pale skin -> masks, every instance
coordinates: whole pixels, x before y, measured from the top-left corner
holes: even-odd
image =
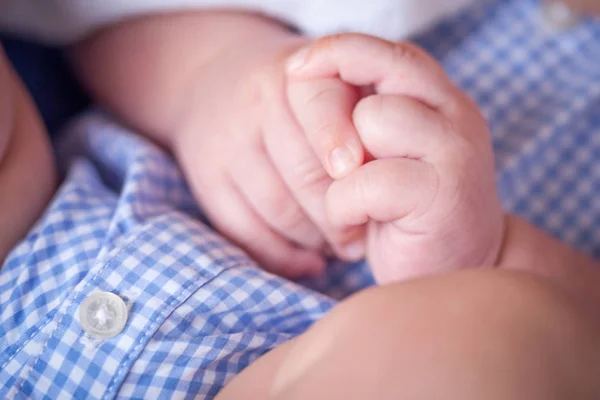
[[[551,239],[519,219],[501,212],[493,182],[492,156],[487,128],[473,103],[449,81],[439,66],[418,48],[358,35],[342,35],[310,43],[270,20],[252,14],[229,12],[201,12],[136,19],[107,29],[73,48],[73,59],[83,82],[96,98],[126,122],[175,153],[198,200],[222,233],[241,246],[270,270],[288,277],[321,272],[327,247],[349,260],[366,254],[381,286],[349,299],[303,335],[274,350],[240,374],[221,394],[223,398],[395,398],[402,395],[411,398],[491,398],[551,398],[549,394],[579,393],[578,398],[597,398],[600,393],[594,372],[600,370],[598,310],[600,279],[596,263]],[[26,160],[40,160],[46,167],[51,160],[40,123],[27,127],[24,121],[39,121],[12,72],[1,76],[0,113],[0,186],[17,192],[25,183],[8,179],[12,157],[22,161],[18,176],[48,168],[32,167]],[[2,237],[4,254],[39,215],[54,186],[52,175],[26,188],[32,209],[17,208],[14,202],[0,208],[0,216],[21,227]],[[36,131],[32,159],[5,144]],[[431,277],[435,274],[466,268],[488,266],[493,268]],[[367,50],[372,55],[361,69],[354,67]],[[526,363],[541,356],[548,357],[537,369]],[[350,152],[336,159],[332,153],[340,147]],[[392,283],[422,276],[429,277],[408,283]],[[504,351],[488,354],[483,350],[495,346]],[[16,93],[3,88],[18,87]],[[394,188],[407,187],[401,194]]]

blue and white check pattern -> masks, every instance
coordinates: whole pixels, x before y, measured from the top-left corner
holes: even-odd
[[[229,379],[262,354],[304,331],[343,297],[373,283],[365,265],[332,265],[326,277],[310,282],[292,283],[261,271],[251,260],[204,224],[174,162],[161,151],[100,114],[91,112],[73,124],[63,147],[67,176],[50,207],[25,240],[13,250],[0,272],[0,398],[162,398],[213,397]],[[565,33],[547,33],[538,20],[535,0],[487,1],[417,40],[440,59],[453,78],[477,100],[490,122],[497,156],[498,181],[505,206],[584,251],[600,257],[600,23],[587,20]],[[109,291],[121,296],[129,307],[129,319],[123,332],[110,340],[98,340],[84,334],[76,313],[81,302],[93,291]]]

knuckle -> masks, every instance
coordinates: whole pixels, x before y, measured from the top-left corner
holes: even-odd
[[[325,120],[316,125],[311,132],[311,141],[318,147],[314,150],[322,151],[321,155],[325,155],[322,153],[327,153],[332,149],[336,147],[343,142],[342,135],[344,128],[343,122],[337,119],[331,119],[329,120]]]
[[[392,55],[391,60],[393,66],[415,60],[420,55],[416,48],[412,44],[405,42],[394,42],[391,51]]]
[[[268,206],[268,212],[272,221],[276,223],[281,229],[286,230],[295,231],[307,221],[304,213],[298,204],[286,193],[272,191],[267,202]]]
[[[377,129],[380,119],[383,114],[385,105],[384,102],[384,98],[380,95],[371,95],[360,100],[355,107],[352,118],[356,129],[362,136],[360,137],[364,140],[367,138],[363,135],[371,135],[380,133],[381,129]]]
[[[328,35],[319,39],[314,43],[313,48],[319,50],[324,50],[330,53],[334,53],[336,45],[340,41],[344,39],[347,34],[341,33],[334,34]]]
[[[336,96],[336,89],[331,85],[321,85],[318,89],[313,92],[310,92],[307,96],[303,101],[303,106],[307,107],[316,104],[320,103],[327,100],[331,96]]]
[[[320,78],[320,79],[305,83],[304,82],[305,97],[303,100],[303,106],[320,105],[331,102],[341,107],[350,102],[357,97],[357,94],[355,88],[348,84],[337,78]]]
[[[295,173],[296,178],[295,181],[295,190],[300,193],[306,193],[311,196],[318,196],[323,194],[332,182],[332,178],[328,174],[322,166],[313,160],[311,160],[297,165]]]
[[[290,209],[294,202],[291,199],[289,195],[282,190],[270,190],[266,195],[265,203],[263,203],[267,205],[268,214],[275,218],[279,218],[284,215],[288,214]]]
[[[364,227],[350,227],[348,228],[343,228],[331,229],[329,233],[328,238],[329,242],[336,246],[343,246],[346,244],[352,243],[360,239],[364,236]]]

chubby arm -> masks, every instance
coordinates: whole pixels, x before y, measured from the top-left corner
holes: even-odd
[[[0,206],[0,266],[10,250],[27,232],[43,210],[55,187],[55,172],[49,144],[43,125],[28,94],[7,61],[0,46]]]
[[[173,133],[178,131],[179,124],[191,101],[190,85],[203,67],[216,62],[227,62],[230,54],[246,53],[248,59],[259,55],[262,48],[298,39],[282,25],[259,15],[243,12],[211,11],[199,11],[175,14],[154,15],[126,21],[100,31],[73,47],[71,54],[74,66],[82,82],[91,92],[94,98],[127,123],[169,148]]]

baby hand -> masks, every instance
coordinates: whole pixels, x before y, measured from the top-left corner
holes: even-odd
[[[287,43],[264,43],[251,49],[236,47],[233,54],[224,54],[213,64],[207,65],[196,75],[190,106],[173,145],[174,151],[186,175],[194,195],[211,221],[220,232],[244,249],[269,271],[290,277],[319,272],[324,268],[324,251],[329,245],[337,255],[346,259],[358,259],[364,256],[364,227],[335,227],[326,219],[325,196],[332,180],[319,161],[291,112],[285,90],[285,60],[301,43],[295,39]],[[343,134],[354,139],[353,147],[346,147],[355,166],[362,163],[362,147],[351,121],[348,117],[345,125],[322,127],[335,144]],[[337,79],[328,79],[328,89],[335,90],[334,103],[348,116],[358,99],[357,90]],[[301,107],[307,116],[318,122],[329,109]],[[339,176],[344,173],[342,166]]]
[[[367,255],[377,280],[382,283],[466,267],[494,265],[502,243],[504,222],[495,184],[493,156],[488,128],[476,105],[452,83],[435,61],[416,46],[405,43],[393,43],[362,35],[346,34],[323,38],[292,57],[288,74],[296,83],[339,76],[345,82],[359,87],[372,85],[375,94],[361,99],[355,107],[351,116],[364,147],[374,159],[332,184],[327,194],[327,209],[330,222],[339,227],[360,225],[368,222]],[[316,153],[325,154],[317,145]],[[303,115],[296,113],[300,121]]]

